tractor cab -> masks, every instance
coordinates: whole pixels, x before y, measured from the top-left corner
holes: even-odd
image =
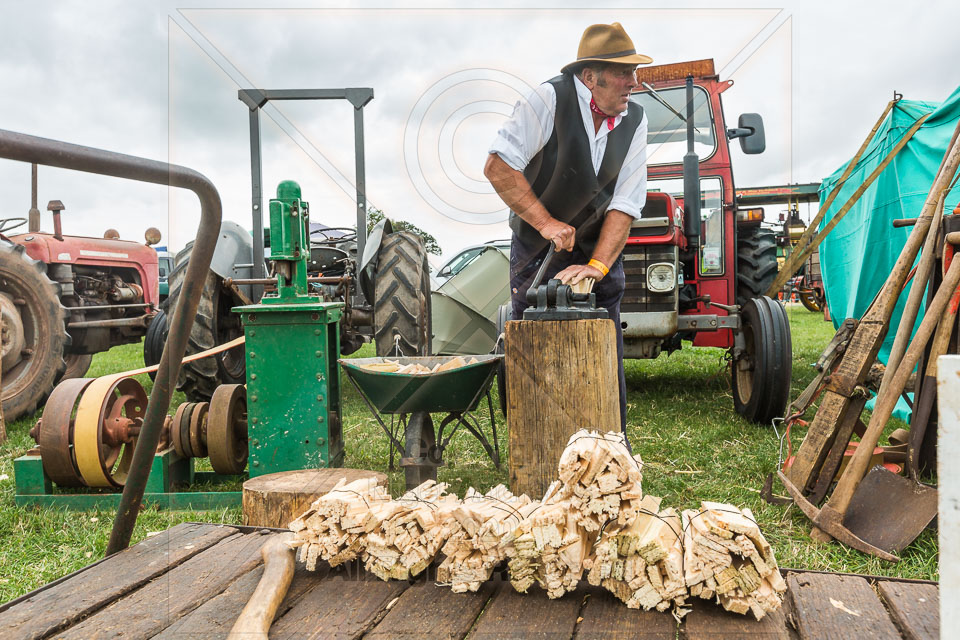
[[[765,147],[763,124],[759,114],[741,114],[736,128],[727,128],[720,97],[734,82],[720,80],[710,59],[641,68],[637,71],[639,85],[630,99],[643,106],[648,123],[648,195],[641,217],[633,222],[624,251],[625,291],[621,306],[625,358],[651,358],[680,349],[685,340],[696,346],[728,348],[733,364],[734,405],[741,416],[764,424],[783,413],[789,390],[791,358],[789,326],[782,305],[763,295],[777,273],[776,233],[761,227],[762,209],[738,211],[728,140],[738,139],[745,154],[761,153]]]

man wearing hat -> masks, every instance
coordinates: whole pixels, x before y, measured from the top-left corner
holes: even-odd
[[[484,173],[510,210],[512,318],[518,321],[527,305],[525,295],[552,241],[557,251],[543,279],[556,278],[573,285],[585,278],[593,278],[597,304],[607,310],[616,327],[620,394],[621,426],[625,433],[626,407],[620,303],[625,286],[621,254],[633,220],[640,217],[646,194],[646,149],[647,123],[642,107],[628,99],[636,84],[636,66],[652,62],[652,58],[638,53],[620,23],[592,25],[585,30],[580,42],[577,60],[563,67],[560,75],[540,85],[527,99],[518,102],[510,119],[503,125],[489,150]]]

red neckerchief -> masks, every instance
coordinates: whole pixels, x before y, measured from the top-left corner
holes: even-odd
[[[606,118],[607,126],[608,130],[612,131],[614,128],[615,116],[611,116],[600,110],[598,106],[596,105],[595,100],[591,96],[590,107],[591,111],[602,116]]]

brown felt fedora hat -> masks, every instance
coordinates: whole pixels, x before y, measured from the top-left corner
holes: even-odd
[[[585,62],[602,62],[637,65],[642,64],[650,64],[653,60],[648,56],[637,53],[633,43],[620,23],[615,22],[611,24],[597,24],[589,26],[584,32],[580,41],[577,59],[563,67],[560,71],[565,72]]]

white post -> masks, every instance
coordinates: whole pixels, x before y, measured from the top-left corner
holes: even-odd
[[[938,359],[937,366],[939,422],[937,447],[939,504],[938,525],[939,536],[940,616],[941,639],[956,638],[960,627],[960,609],[956,606],[960,595],[960,466],[955,462],[960,456],[960,355],[945,355]]]

